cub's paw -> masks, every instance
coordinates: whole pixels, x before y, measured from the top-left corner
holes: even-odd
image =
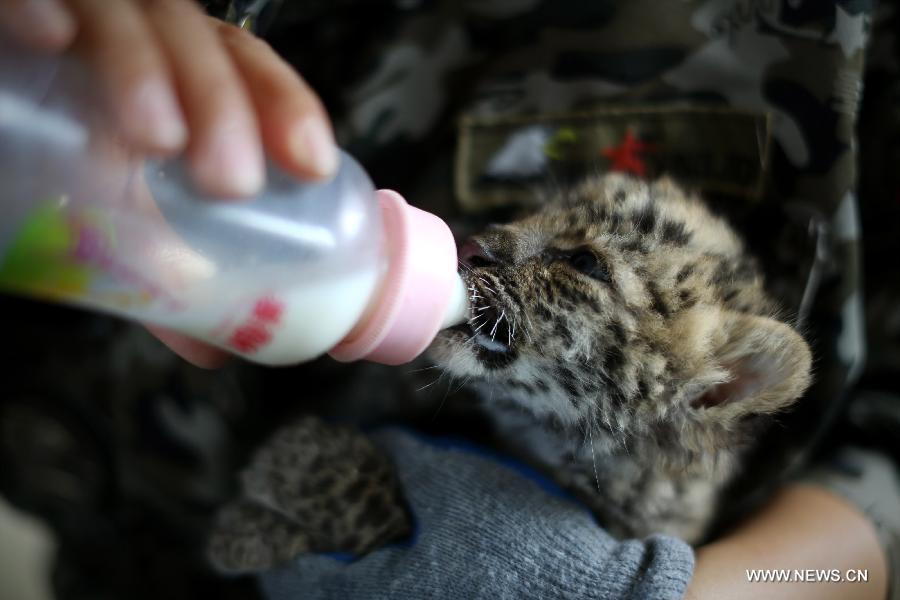
[[[335,552],[362,554],[404,537],[410,532],[410,521],[391,462],[366,436],[351,427],[328,424],[314,417],[306,417],[274,434],[257,452],[241,476],[241,495],[219,511],[208,545],[208,558],[218,570],[229,573],[257,572],[288,561],[301,554]]]

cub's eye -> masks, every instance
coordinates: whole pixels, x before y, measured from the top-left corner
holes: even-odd
[[[567,259],[568,264],[578,271],[597,280],[610,283],[610,275],[608,267],[605,261],[591,250],[585,249],[581,249],[573,252]]]

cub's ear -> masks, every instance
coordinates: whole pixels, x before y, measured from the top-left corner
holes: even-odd
[[[691,407],[702,416],[722,421],[731,421],[746,415],[772,413],[789,406],[805,392],[810,383],[811,353],[808,345],[801,335],[785,323],[774,319],[731,312],[723,312],[718,315],[718,325],[708,338],[708,364],[699,386],[687,398]]]

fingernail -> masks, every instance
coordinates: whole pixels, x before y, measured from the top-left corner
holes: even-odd
[[[187,129],[180,109],[170,86],[164,81],[151,79],[142,83],[135,94],[134,99],[134,106],[138,116],[134,124],[142,138],[151,140],[157,145],[166,149],[176,149],[183,145],[187,137]]]
[[[71,36],[76,27],[76,23],[71,13],[58,0],[26,0],[21,6],[21,16],[24,21],[22,27],[31,27],[36,33],[49,38],[53,41],[61,41]]]
[[[222,129],[214,134],[205,157],[201,159],[199,167],[200,174],[209,185],[219,192],[241,196],[251,196],[260,190],[264,182],[263,158],[259,146],[253,142],[253,136],[243,127],[231,127]]]
[[[325,123],[319,118],[310,117],[301,122],[295,131],[291,139],[291,150],[299,162],[320,176],[325,177],[334,173],[338,164],[338,154],[332,133]]]

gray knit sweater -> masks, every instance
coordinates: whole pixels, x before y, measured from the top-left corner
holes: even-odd
[[[373,438],[392,456],[417,526],[411,540],[379,550],[357,560],[336,556],[302,556],[285,567],[262,575],[261,586],[271,600],[379,598],[416,599],[428,598],[499,599],[538,598],[671,599],[682,597],[692,573],[694,561],[691,547],[679,540],[657,534],[643,540],[617,541],[600,528],[589,513],[552,485],[529,470],[469,447],[428,439],[397,430],[384,430]]]

